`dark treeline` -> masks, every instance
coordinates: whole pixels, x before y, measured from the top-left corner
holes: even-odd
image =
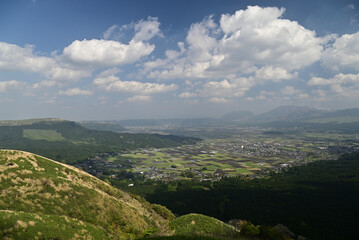
[[[241,178],[227,178],[215,183],[209,182],[195,183],[191,181],[172,182],[168,184],[162,183],[150,184],[150,186],[139,185],[131,190],[140,193],[142,189],[151,188],[153,191],[143,191],[147,200],[164,205],[178,215],[194,212],[209,215],[225,221],[232,219],[243,219],[250,220],[256,224],[274,225],[280,223],[285,225],[295,232],[311,239],[357,239],[357,218],[359,214],[359,153],[344,156],[338,161],[317,161],[304,166],[291,168],[280,174],[276,174],[267,179],[260,179],[248,180]]]

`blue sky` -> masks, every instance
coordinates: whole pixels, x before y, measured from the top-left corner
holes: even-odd
[[[218,116],[236,110],[249,110],[255,113],[264,112],[281,105],[298,105],[329,109],[337,109],[359,107],[359,3],[355,1],[254,1],[177,1],[151,0],[135,1],[101,1],[79,0],[75,1],[35,0],[20,1],[0,0],[0,99],[1,119],[18,119],[48,117],[56,117],[74,120],[109,120],[139,118],[170,118]]]

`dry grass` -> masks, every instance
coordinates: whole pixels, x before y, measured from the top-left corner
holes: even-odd
[[[23,209],[28,209],[32,211],[43,212],[47,214],[58,214],[65,215],[69,212],[78,219],[105,226],[109,230],[114,226],[117,233],[126,235],[126,232],[132,232],[134,228],[137,233],[142,233],[151,228],[156,227],[163,232],[169,231],[168,221],[163,218],[152,209],[150,204],[144,201],[140,201],[85,172],[73,167],[45,158],[26,152],[7,150],[0,150],[0,161],[4,161],[12,164],[6,164],[0,171],[0,180],[8,181],[11,185],[0,192],[0,208],[9,208],[9,204],[1,200],[7,199]],[[9,199],[16,194],[16,199]],[[82,202],[78,202],[80,199],[87,199]],[[85,216],[91,216],[90,220]]]
[[[21,221],[22,220],[17,220],[15,226],[15,228],[19,229],[17,228],[22,228],[26,229],[28,226],[27,222]]]

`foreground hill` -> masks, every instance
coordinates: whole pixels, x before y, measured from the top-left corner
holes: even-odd
[[[0,228],[3,238],[22,239],[33,239],[37,237],[45,239],[69,239],[78,236],[91,236],[95,239],[103,239],[115,237],[131,237],[142,236],[148,231],[161,233],[169,230],[169,221],[164,216],[172,217],[171,213],[163,207],[156,205],[152,205],[139,197],[135,198],[124,192],[114,188],[106,183],[78,169],[30,153],[10,150],[0,150]]]
[[[7,149],[14,149],[32,152],[51,158],[58,161],[65,161],[69,164],[92,156],[96,153],[107,152],[116,152],[129,149],[152,147],[171,147],[183,144],[192,144],[199,140],[194,138],[174,136],[175,135],[141,134],[119,133],[107,131],[98,131],[85,128],[74,122],[57,119],[33,119],[35,120],[12,121],[0,121],[0,148]]]

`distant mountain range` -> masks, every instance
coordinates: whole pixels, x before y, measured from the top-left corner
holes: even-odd
[[[91,128],[90,124],[100,124],[104,128],[103,124],[107,124],[106,128],[114,128],[115,125],[117,128],[136,127],[145,127],[154,126],[171,127],[175,126],[180,127],[191,127],[206,126],[206,127],[222,125],[239,125],[249,126],[260,125],[278,122],[286,122],[286,124],[301,123],[312,124],[340,124],[359,123],[359,108],[346,109],[342,110],[325,110],[301,106],[285,105],[287,106],[281,106],[267,112],[259,114],[254,114],[249,111],[234,111],[216,118],[194,118],[172,119],[145,119],[125,120],[102,122],[80,122],[83,126]],[[97,130],[101,128],[97,126]],[[122,132],[126,130],[118,130]]]
[[[324,110],[320,110],[312,108],[299,106],[281,106],[279,107],[274,109],[268,112],[256,115],[249,119],[251,121],[262,122],[283,121],[296,121],[305,120],[313,118],[317,118],[323,116],[323,114],[327,113],[328,112]]]
[[[320,119],[324,122],[335,122],[340,123],[344,117],[347,118],[347,122],[359,122],[359,108],[346,109],[342,110],[324,110],[313,108],[301,106],[285,105],[276,108],[270,111],[260,114],[255,115],[255,114],[250,115],[250,112],[240,112],[236,111],[222,116],[222,120],[223,119],[241,120],[241,122],[264,122],[287,121],[295,121],[314,122],[318,122]],[[233,118],[234,115],[237,118]],[[351,117],[351,119],[348,118]]]

